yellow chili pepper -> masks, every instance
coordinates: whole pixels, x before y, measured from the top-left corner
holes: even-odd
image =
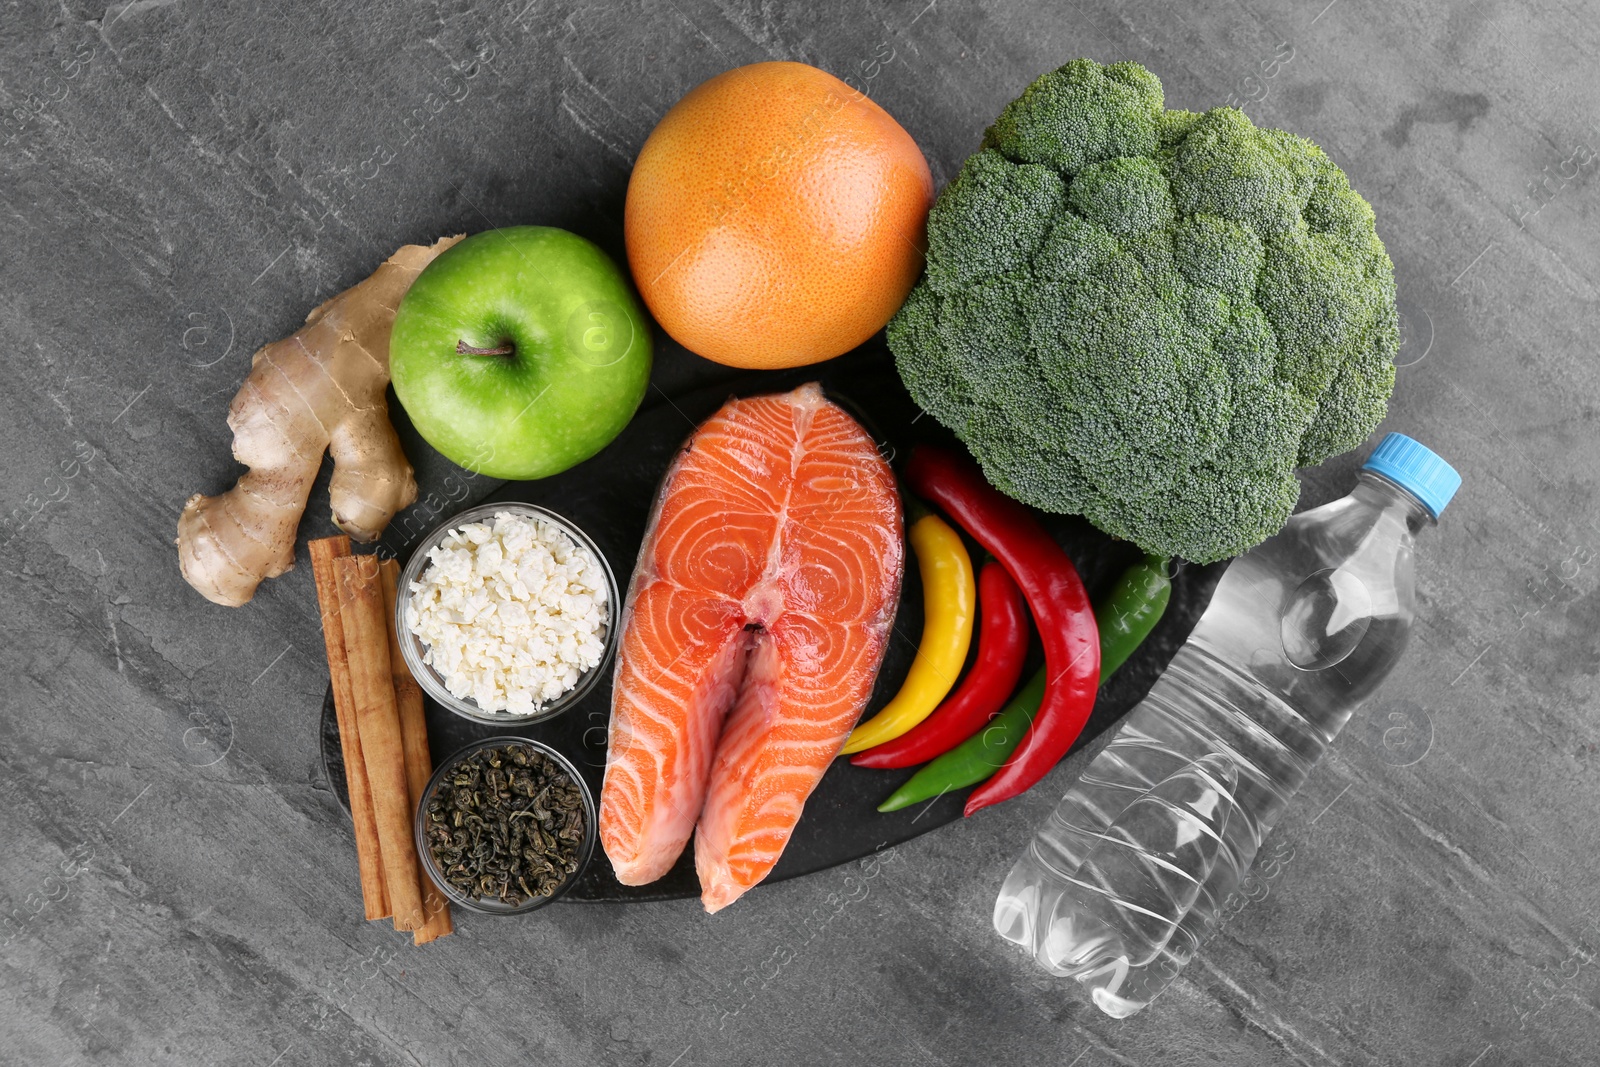
[[[897,738],[930,716],[955,684],[968,654],[976,611],[976,584],[970,557],[958,533],[940,518],[926,512],[910,526],[909,539],[917,560],[923,586],[925,621],[917,653],[899,693],[871,719],[857,726],[845,743],[843,754],[855,753]]]

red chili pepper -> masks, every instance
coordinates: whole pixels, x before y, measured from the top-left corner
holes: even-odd
[[[980,631],[975,662],[956,690],[924,721],[904,735],[853,756],[852,765],[876,768],[897,768],[913,766],[935,758],[975,734],[1003,706],[1018,684],[1027,650],[1029,633],[1028,612],[1020,589],[1002,565],[992,559],[983,565],[979,578]]]
[[[1004,565],[1026,596],[1044,647],[1047,681],[1043,702],[1013,758],[969,796],[964,809],[967,816],[1026,791],[1056,765],[1080,733],[1092,710],[1099,681],[1100,652],[1097,627],[1086,591],[1070,559],[1025,506],[993,489],[973,463],[940,448],[917,446],[906,463],[904,477],[914,492],[938,505]]]

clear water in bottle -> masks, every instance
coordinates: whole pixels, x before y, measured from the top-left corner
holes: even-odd
[[[1393,668],[1404,649],[1414,613],[1412,546],[1416,533],[1433,524],[1461,482],[1458,474],[1434,453],[1402,434],[1389,434],[1368,459],[1350,496],[1293,517],[1281,532],[1231,563],[1192,634],[1147,696],[1127,717],[1038,832],[1010,872],[995,903],[994,924],[999,934],[1027,949],[1050,972],[1081,981],[1101,1010],[1118,1018],[1133,1014],[1161,992],[1198,950],[1251,865],[1266,835],[1340,729]]]

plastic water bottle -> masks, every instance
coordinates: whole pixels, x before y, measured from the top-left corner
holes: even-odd
[[[1079,980],[1106,1014],[1123,1018],[1145,1007],[1180,971],[1215,927],[1270,829],[1351,714],[1379,685],[1403,653],[1414,614],[1412,545],[1416,534],[1434,523],[1459,486],[1461,477],[1437,455],[1409,437],[1390,433],[1370,456],[1351,495],[1290,519],[1284,530],[1231,563],[1186,645],[1047,820],[1012,869],[997,899],[993,922],[999,934],[1024,947],[1050,972]]]

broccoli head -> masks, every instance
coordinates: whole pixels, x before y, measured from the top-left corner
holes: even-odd
[[[1372,210],[1317,145],[1283,131],[1256,128],[1240,110],[1166,111],[1159,79],[1137,64],[1078,60],[1041,77],[1005,109],[930,212],[926,273],[887,330],[898,368],[914,400],[966,442],[998,489],[1044,510],[1076,514],[1150,552],[1209,562],[1242,552],[1282,528],[1299,495],[1295,470],[1359,445],[1382,419],[1392,387],[1399,336],[1392,263],[1376,233]]]

